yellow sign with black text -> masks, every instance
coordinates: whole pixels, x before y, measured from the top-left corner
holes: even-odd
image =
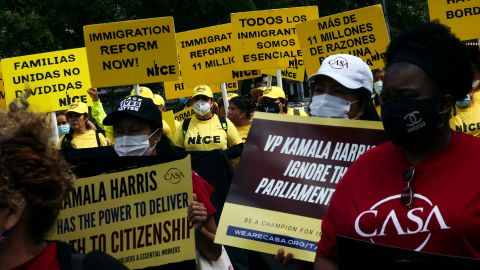
[[[192,201],[192,184],[190,156],[184,159],[161,164],[118,172],[105,174],[76,180],[75,187],[64,200],[62,208],[49,238],[64,241],[70,244],[78,251],[82,253],[87,253],[93,250],[99,250],[111,255],[123,263],[130,269],[135,269],[161,265],[195,258],[194,230],[192,225],[187,221],[188,206]]]
[[[301,65],[300,67],[300,65],[296,67],[295,66],[291,67],[287,67],[281,68],[281,74],[283,79],[285,79],[302,82],[304,81],[305,73],[305,66]],[[277,73],[276,69],[265,69],[267,70],[262,70],[262,73],[272,76],[276,76],[278,74]]]
[[[85,48],[73,49],[2,59],[1,64],[5,90],[5,96],[7,104],[22,94],[26,88],[30,88],[32,93],[28,100],[30,104],[29,109],[33,111],[42,112],[49,112],[67,109],[70,104],[80,101],[91,105],[91,100],[86,91],[91,85]]]
[[[193,107],[189,106],[191,107],[187,107],[180,111],[174,114],[175,120],[179,121],[180,122],[186,119],[193,117],[194,114],[195,116],[195,113],[193,109]]]
[[[174,114],[172,110],[170,110],[168,111],[162,112],[162,119],[166,121],[169,126],[173,136],[175,135],[176,130],[175,119]]]
[[[105,87],[177,80],[180,76],[175,37],[174,21],[172,17],[163,17],[120,22],[90,25],[84,26],[84,36],[92,82],[93,87]]]
[[[211,84],[224,82],[233,80],[232,72],[235,66],[234,54],[232,48],[232,33],[231,24],[224,24],[215,26],[197,29],[189,31],[177,33],[177,45],[179,57],[182,64],[182,78],[186,84],[193,87],[199,84]]]
[[[462,40],[468,40],[480,38],[480,0],[428,0],[428,6],[431,21],[436,20],[445,25],[449,26],[457,37]]]
[[[375,5],[345,12],[298,24],[297,27],[297,33],[301,47],[307,72],[307,76],[316,73],[324,59],[330,55],[343,53],[357,56],[361,58],[373,69],[379,68],[384,66],[384,58],[389,39],[381,5]]]
[[[182,80],[178,81],[164,82],[165,93],[167,100],[184,97],[190,97],[193,92],[193,88],[197,85],[189,86]],[[233,91],[238,89],[238,82],[234,81],[226,82],[227,91]],[[213,93],[217,93],[221,92],[221,87],[220,82],[216,84],[207,84],[211,89]]]
[[[0,109],[6,109],[6,99],[5,95],[3,79],[3,75],[1,69],[1,61],[0,64]]]
[[[296,33],[296,24],[318,18],[318,6],[307,6],[305,7],[298,7],[257,11],[235,13],[231,14],[231,21],[233,33],[232,46],[235,56],[235,63],[238,70],[245,70],[253,68],[263,69],[292,66],[295,65],[302,65],[303,61],[302,54]]]

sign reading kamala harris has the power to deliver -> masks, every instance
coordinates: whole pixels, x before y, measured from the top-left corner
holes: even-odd
[[[354,55],[360,57],[369,65],[371,69],[379,68],[384,66],[384,56],[389,40],[381,4],[367,7],[337,14],[306,22],[297,24],[297,32],[301,47],[307,72],[307,74],[314,74],[318,69],[322,61],[330,55],[342,53]]]
[[[49,238],[69,242],[78,252],[87,253],[93,250],[98,250],[108,253],[125,264],[130,269],[135,269],[166,264],[195,258],[194,230],[192,225],[187,220],[188,207],[192,200],[192,187],[190,157],[176,161],[112,173],[107,173],[75,180],[75,188],[66,196],[52,232]]]
[[[176,47],[174,23],[172,17],[155,18],[84,26],[84,37],[93,87],[101,87],[150,83],[177,80],[180,74]]]
[[[59,51],[2,59],[1,64],[5,89],[5,96],[7,104],[14,99],[19,97],[27,88],[31,89],[31,95],[28,99],[31,110],[41,112],[48,112],[66,109],[72,103],[80,101],[86,103],[92,102],[87,96],[86,90],[90,85],[90,80],[85,48],[78,48],[67,50]]]
[[[430,17],[431,20],[439,20],[439,22],[448,26],[451,28],[453,33],[461,40],[468,40],[480,38],[480,0],[428,0],[428,4]]]
[[[316,246],[321,234],[320,227],[328,205],[335,191],[337,184],[352,163],[364,152],[387,140],[380,122],[289,116],[256,112],[244,150],[233,180],[224,206],[216,235],[215,241],[227,245],[274,254],[280,247],[293,254],[296,259],[314,261]]]
[[[302,52],[298,43],[295,25],[299,23],[318,18],[318,6],[309,6],[307,7],[300,7],[248,12],[232,13],[231,20],[233,35],[232,46],[235,53],[235,58],[237,70],[248,70],[254,68],[262,69],[293,66],[302,64]]]

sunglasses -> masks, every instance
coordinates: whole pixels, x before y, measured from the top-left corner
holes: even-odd
[[[406,206],[410,209],[413,205],[414,193],[414,181],[415,169],[413,166],[406,170],[403,176],[403,181],[406,185],[406,186],[403,190],[400,197],[401,203],[401,204]]]

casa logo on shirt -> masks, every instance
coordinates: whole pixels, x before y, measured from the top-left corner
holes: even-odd
[[[414,206],[409,209],[404,205],[406,212],[397,207],[400,202],[400,194],[388,197],[376,203],[369,209],[359,214],[355,220],[354,228],[357,235],[363,238],[367,238],[373,243],[394,243],[396,242],[407,243],[411,246],[405,247],[417,251],[421,251],[427,244],[431,236],[431,231],[446,230],[451,228],[446,222],[439,207],[435,205],[426,197],[420,194],[414,194]]]
[[[215,143],[219,143],[221,142],[220,137],[219,135],[213,136],[200,136],[200,134],[197,134],[197,136],[187,138],[187,144],[191,145],[210,144]]]
[[[170,168],[164,175],[164,180],[168,181],[173,184],[176,184],[183,180],[183,179],[185,176],[184,175],[179,169],[175,168]]]

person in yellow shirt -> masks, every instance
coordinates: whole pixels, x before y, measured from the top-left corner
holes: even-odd
[[[255,109],[252,103],[246,97],[242,96],[238,96],[231,99],[229,105],[229,109],[227,115],[228,119],[234,124],[238,132],[244,143],[245,143],[251,124],[251,118]]]
[[[478,59],[474,56],[474,52],[472,59],[474,79],[472,85],[472,89],[470,93],[462,100],[456,101],[455,108],[453,115],[450,119],[449,124],[451,129],[469,134],[480,138],[480,64]]]
[[[88,108],[86,104],[82,102],[77,102],[71,104],[65,115],[70,126],[70,131],[61,137],[57,145],[57,149],[62,150],[90,148],[105,146],[109,145],[107,141],[103,134],[99,133],[94,130],[89,128],[88,122],[89,118],[88,112]]]
[[[174,139],[174,143],[177,147],[182,148],[188,151],[208,151],[218,149],[224,150],[229,158],[234,158],[239,157],[243,148],[243,143],[233,123],[226,118],[220,117],[212,112],[214,101],[212,91],[207,85],[198,85],[193,90],[193,94],[187,102],[188,107],[193,105],[195,115],[190,119],[184,120],[181,124],[181,128],[177,129]]]
[[[262,96],[258,100],[257,111],[263,112],[283,114],[291,115],[295,115],[308,116],[308,115],[304,110],[300,109],[289,108],[287,99],[285,93],[282,88],[275,86],[271,86],[264,89]]]
[[[100,128],[105,131],[105,135],[108,140],[110,140],[110,142],[114,143],[114,140],[113,129],[111,126],[107,126],[103,125],[103,120],[106,116],[103,106],[99,98],[99,94],[97,90],[97,88],[89,88],[87,91],[92,100],[92,111],[91,113],[92,117]]]
[[[217,114],[220,116],[226,117],[224,104],[223,101],[223,97],[220,97],[216,102],[218,106],[218,110]],[[233,97],[237,97],[239,95],[236,93],[229,92],[231,93],[227,93],[227,100],[230,101]]]

